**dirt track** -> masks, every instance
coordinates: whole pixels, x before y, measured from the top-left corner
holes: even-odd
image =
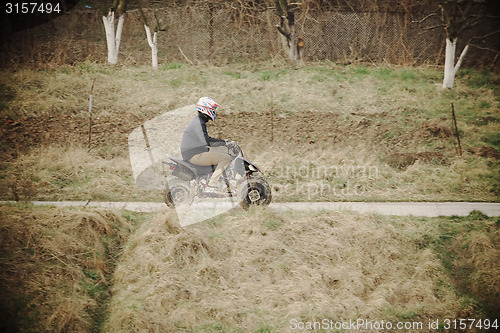
[[[462,202],[296,202],[292,203],[271,203],[270,209],[281,211],[292,210],[302,211],[311,210],[329,210],[352,211],[362,213],[376,213],[386,215],[406,216],[408,215],[429,217],[446,216],[467,216],[472,210],[478,210],[491,217],[495,216],[500,216],[500,203]],[[42,201],[34,201],[33,205],[52,205],[66,207],[79,206],[100,207],[104,207],[134,211],[139,212],[152,212],[166,209],[166,204],[159,202],[107,202],[63,201],[56,202]],[[199,209],[204,205],[198,204]],[[1,205],[6,202],[0,202]]]

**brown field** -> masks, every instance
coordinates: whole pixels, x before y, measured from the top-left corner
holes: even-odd
[[[498,201],[500,159],[498,103],[498,75],[493,72],[465,70],[458,75],[456,89],[444,92],[439,87],[441,73],[432,68],[385,68],[373,66],[343,66],[331,63],[316,63],[297,66],[273,63],[238,64],[219,67],[200,65],[166,64],[158,71],[142,67],[112,67],[88,62],[70,66],[40,70],[25,69],[5,70],[0,73],[0,92],[5,101],[0,107],[0,198],[7,200],[108,200],[161,201],[161,193],[143,191],[135,186],[128,158],[127,136],[137,126],[165,112],[193,103],[202,95],[211,95],[224,106],[216,122],[208,129],[211,135],[238,141],[249,159],[261,166],[273,187],[275,201],[378,201],[408,200],[413,201]],[[463,156],[458,156],[450,103],[455,105]],[[89,123],[88,95],[95,78],[92,127]],[[319,185],[327,190],[307,193]],[[89,142],[89,127],[93,133]]]

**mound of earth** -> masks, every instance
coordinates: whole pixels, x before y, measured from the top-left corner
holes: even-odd
[[[447,287],[448,279],[444,274],[439,259],[427,248],[420,246],[425,240],[410,225],[395,226],[372,217],[363,217],[336,212],[314,216],[292,216],[258,209],[249,213],[233,214],[220,220],[172,232],[171,215],[164,216],[151,223],[143,225],[132,238],[115,272],[113,294],[107,328],[110,332],[137,331],[210,331],[258,331],[289,332],[293,322],[311,322],[324,319],[337,321],[361,318],[368,320],[397,320],[410,314],[411,321],[427,322],[431,318],[457,315],[459,302],[452,289]],[[166,232],[165,223],[169,226],[170,232]]]

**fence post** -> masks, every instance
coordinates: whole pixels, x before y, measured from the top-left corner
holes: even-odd
[[[458,143],[458,152],[459,156],[462,156],[462,151],[460,139],[458,129],[456,117],[454,108],[454,104],[452,103],[451,102],[452,114],[454,124],[455,132]]]
[[[93,91],[96,78],[94,78],[90,91],[89,96],[89,126],[88,145],[88,146],[89,151],[91,146],[92,128],[92,115],[93,97]]]

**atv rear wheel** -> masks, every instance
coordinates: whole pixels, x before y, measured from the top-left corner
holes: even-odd
[[[165,202],[169,207],[174,208],[179,205],[191,205],[193,201],[194,197],[191,190],[189,184],[180,180],[175,179],[171,180],[169,179],[167,183],[166,189],[164,194],[164,198]]]

